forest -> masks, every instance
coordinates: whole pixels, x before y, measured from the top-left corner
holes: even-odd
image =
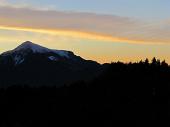
[[[152,61],[147,60],[133,63],[114,62],[110,64],[103,64],[106,68],[101,74],[90,81],[86,82],[81,80],[71,84],[66,84],[61,87],[48,86],[34,87],[30,87],[27,85],[17,85],[6,88],[0,88],[0,114],[1,118],[0,123],[0,127],[26,127],[35,126],[39,127],[62,126],[74,126],[85,127],[89,126],[118,127],[123,127],[128,126],[141,127],[148,126],[153,127],[157,126],[162,127],[170,126],[169,115],[169,107],[168,105],[170,101],[169,97],[170,79],[170,67],[165,61],[161,61],[153,57]]]

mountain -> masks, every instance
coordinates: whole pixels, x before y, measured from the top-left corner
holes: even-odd
[[[78,81],[79,80],[89,80],[95,76],[98,75],[101,70],[101,65],[95,61],[87,60],[84,59],[79,56],[76,56],[73,52],[69,51],[61,50],[55,50],[46,48],[37,44],[35,44],[29,41],[26,41],[14,49],[3,53],[0,56],[0,86],[3,87],[14,85],[22,85],[41,86],[45,86],[50,85],[60,86]]]
[[[13,50],[5,52],[6,53],[2,53],[2,55],[7,61],[5,62],[9,61],[5,58],[9,57],[7,58],[12,58],[12,60],[15,64],[16,65],[20,64],[25,61],[25,57],[26,59],[28,55],[33,54],[47,54],[50,56],[48,57],[50,60],[57,61],[58,57],[63,58],[69,58],[69,55],[72,54],[72,53],[68,51],[56,50],[52,50],[41,46],[33,43],[29,41],[27,41],[23,43],[19,46]]]

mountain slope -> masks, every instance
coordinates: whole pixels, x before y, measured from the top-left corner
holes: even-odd
[[[44,54],[49,55],[49,57],[47,57],[51,60],[57,60],[57,57],[63,58],[67,58],[68,60],[71,56],[75,56],[74,55],[73,53],[69,51],[59,50],[55,50],[49,49],[33,43],[29,41],[27,41],[23,43],[13,50],[2,53],[1,57],[2,56],[6,57],[5,58],[9,57],[13,59],[13,63],[14,61],[16,65],[21,64],[24,60],[24,58],[31,54]],[[51,55],[55,55],[54,56],[50,56]]]
[[[28,41],[23,43],[19,46],[13,50],[5,52],[0,55],[0,80],[1,86],[16,85],[20,84],[23,85],[41,86],[44,85],[53,85],[60,86],[65,84],[69,84],[76,81],[81,80],[88,80],[92,78],[98,74],[101,69],[101,65],[96,62],[86,60],[80,57],[75,55],[73,52],[61,50],[54,50],[46,48]]]

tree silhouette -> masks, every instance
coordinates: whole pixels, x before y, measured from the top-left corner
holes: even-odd
[[[25,127],[34,125],[43,127],[50,126],[58,126],[61,124],[64,126],[68,126],[75,125],[85,127],[92,125],[97,126],[105,126],[109,127],[118,125],[121,126],[133,126],[137,127],[149,125],[150,127],[159,126],[165,127],[170,125],[170,121],[166,121],[169,116],[169,109],[168,102],[170,101],[169,97],[170,79],[170,68],[164,59],[162,62],[154,57],[150,64],[148,58],[143,62],[125,64],[121,62],[117,62],[109,64],[102,65],[102,73],[90,81],[78,81],[72,84],[67,84],[62,87],[52,87],[48,86],[42,87],[33,87],[17,84],[14,86],[9,87],[5,89],[0,89],[0,114],[2,118],[0,125],[5,127],[12,126],[20,126]]]
[[[168,65],[164,59],[161,63],[161,66],[164,67],[168,67]]]
[[[156,65],[157,63],[157,61],[155,57],[152,59],[152,65]]]
[[[145,60],[145,64],[148,65],[149,65],[149,59],[147,57]]]

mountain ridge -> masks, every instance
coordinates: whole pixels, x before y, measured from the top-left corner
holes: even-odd
[[[16,64],[20,63],[19,64],[23,62],[23,58],[19,58],[22,57],[26,56],[29,53],[38,53],[42,54],[47,53],[53,53],[59,55],[60,57],[64,57],[69,59],[70,58],[69,56],[70,54],[74,55],[74,53],[70,51],[60,50],[56,50],[47,48],[34,43],[29,41],[27,41],[23,43],[14,49],[3,53],[0,55],[5,56],[9,56],[11,55],[15,57],[14,60],[15,58],[15,62]],[[52,56],[48,56],[51,58],[52,58]],[[20,60],[22,62],[17,62]],[[55,59],[54,57],[53,59]]]
[[[0,84],[4,84],[4,85],[8,84],[12,85],[17,84],[31,84],[32,86],[41,85],[52,85],[59,86],[69,84],[73,82],[75,82],[79,80],[89,80],[93,78],[100,72],[102,66],[98,63],[94,61],[84,59],[79,56],[76,56],[73,52],[69,51],[61,50],[55,50],[46,48],[28,41],[26,41],[16,48],[14,49],[1,54],[0,57]]]

